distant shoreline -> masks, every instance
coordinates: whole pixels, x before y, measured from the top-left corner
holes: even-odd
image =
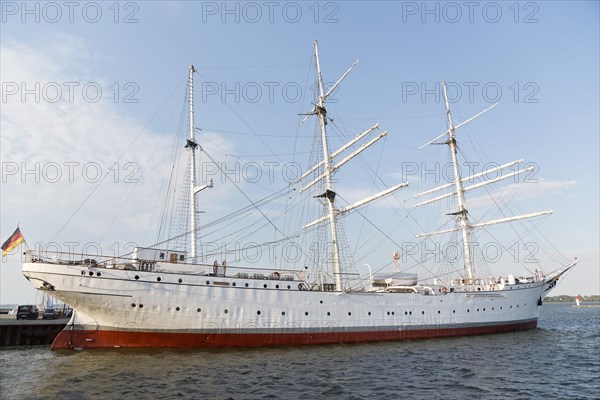
[[[559,295],[557,296],[549,296],[544,299],[544,303],[576,303],[576,296],[564,295]],[[600,303],[600,295],[581,296],[580,294],[579,299],[582,304]]]

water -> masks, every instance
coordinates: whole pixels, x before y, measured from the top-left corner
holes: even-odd
[[[366,344],[252,349],[186,350],[98,350],[53,352],[47,347],[8,349],[0,351],[0,399],[273,399],[376,399],[380,398],[433,399],[536,399],[600,399],[600,308],[577,309],[565,304],[548,304],[542,307],[539,329],[517,333],[457,338]]]

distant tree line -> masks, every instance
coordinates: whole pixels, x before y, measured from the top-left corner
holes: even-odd
[[[564,295],[560,295],[556,296],[550,296],[545,298],[543,302],[570,302],[574,303],[576,296]],[[595,303],[600,302],[600,295],[596,295],[582,296],[580,294],[579,298],[582,303],[590,303],[594,302]]]

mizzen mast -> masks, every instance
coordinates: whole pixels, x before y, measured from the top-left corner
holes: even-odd
[[[189,217],[190,225],[189,229],[190,241],[190,257],[192,261],[196,261],[197,253],[196,233],[197,229],[197,211],[196,194],[202,190],[213,187],[212,179],[209,184],[198,187],[196,175],[196,150],[199,146],[195,139],[194,106],[193,75],[196,71],[193,65],[190,65],[188,82],[189,90],[189,136],[187,140],[185,148],[189,150],[189,164],[190,172],[188,185],[189,187]]]
[[[190,64],[189,69],[189,136],[187,140],[186,148],[188,148],[189,154],[190,182],[189,180],[189,194],[190,202],[189,207],[190,229],[190,235],[191,251],[190,256],[193,261],[196,257],[196,223],[197,207],[195,198],[196,180],[196,172],[195,153],[198,146],[197,142],[195,140],[195,133],[193,95],[193,74],[195,70],[194,66]]]

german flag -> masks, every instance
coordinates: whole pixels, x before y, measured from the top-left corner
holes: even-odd
[[[17,228],[10,238],[4,242],[1,248],[3,252],[2,256],[5,256],[16,247],[23,242],[24,242],[24,238],[20,231],[20,228],[17,227]]]

